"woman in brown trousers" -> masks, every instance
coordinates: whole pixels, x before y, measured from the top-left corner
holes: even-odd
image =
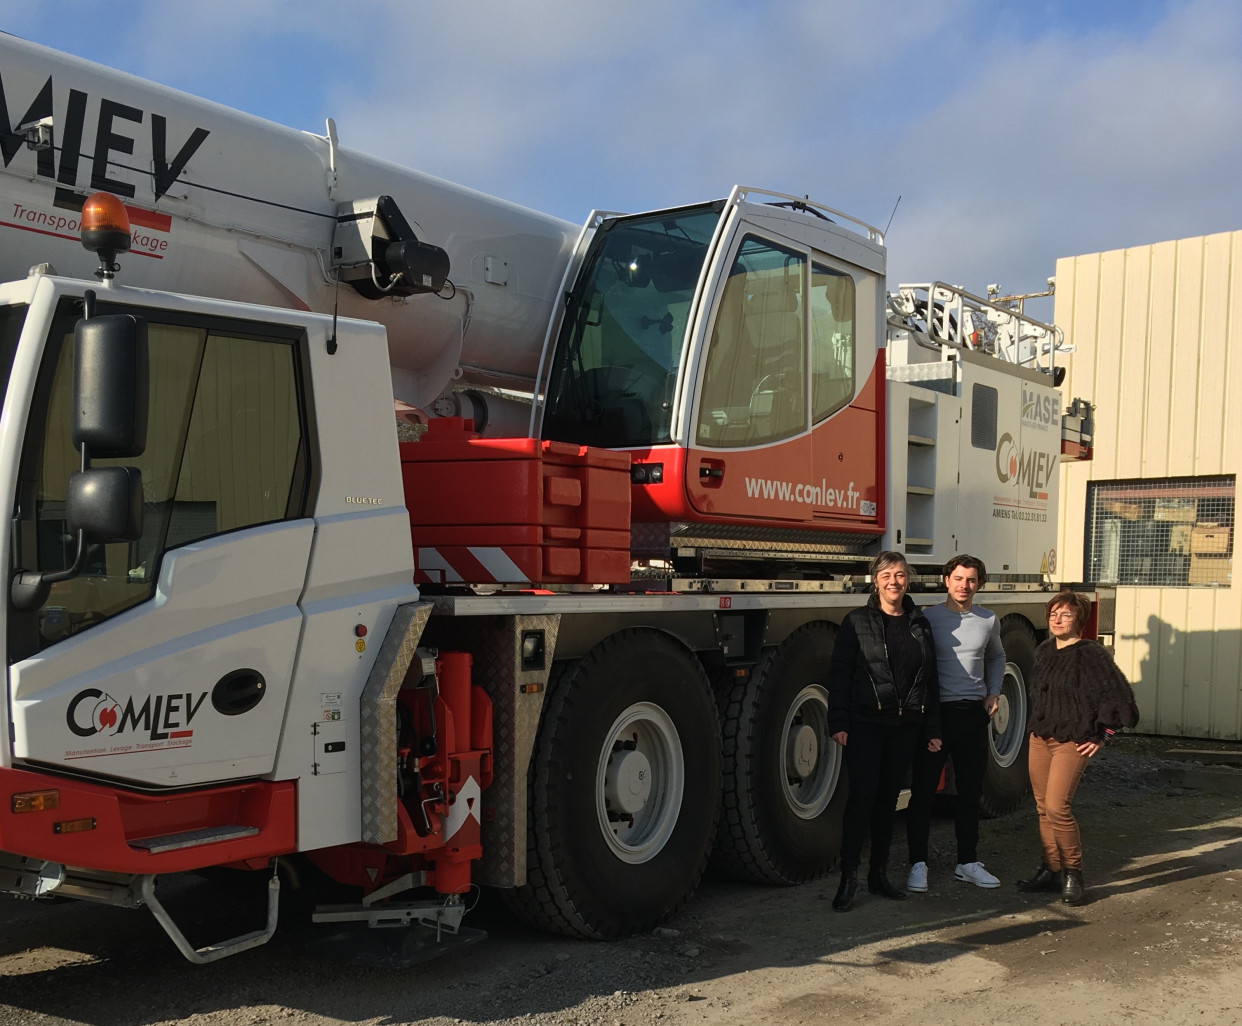
[[[1050,638],[1036,648],[1029,687],[1031,705],[1029,771],[1037,809],[1043,861],[1034,877],[1018,882],[1019,889],[1029,892],[1061,890],[1064,903],[1076,906],[1083,901],[1082,848],[1079,828],[1070,805],[1087,764],[1115,728],[1135,726],[1139,715],[1129,683],[1100,643],[1080,637],[1091,608],[1086,595],[1064,590],[1046,604]]]

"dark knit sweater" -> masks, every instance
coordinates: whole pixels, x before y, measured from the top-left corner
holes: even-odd
[[[1106,650],[1095,641],[1082,640],[1058,650],[1055,639],[1050,639],[1037,646],[1028,688],[1031,705],[1030,730],[1035,736],[1057,740],[1078,742],[1100,740],[1104,728],[1133,727],[1139,716],[1131,687]]]

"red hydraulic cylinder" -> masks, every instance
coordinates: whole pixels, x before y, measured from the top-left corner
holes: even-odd
[[[433,860],[432,878],[436,891],[445,895],[467,892],[471,885],[470,861],[481,856],[479,792],[487,781],[481,780],[480,763],[485,753],[472,750],[472,658],[469,653],[444,652],[437,661],[437,674],[441,700],[448,709],[447,724],[452,730],[446,732],[443,742],[448,767],[448,811],[445,820],[443,854]]]
[[[456,652],[444,652],[437,660],[437,674],[440,693],[450,710],[454,727],[453,736],[447,740],[446,746],[450,755],[470,751],[470,735],[471,703],[470,699],[472,660],[470,653]]]

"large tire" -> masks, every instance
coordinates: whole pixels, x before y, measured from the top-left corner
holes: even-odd
[[[750,679],[720,693],[724,743],[724,778],[722,816],[712,862],[729,875],[742,880],[783,885],[800,883],[826,873],[839,854],[846,787],[843,752],[829,734],[827,715],[827,676],[835,630],[827,623],[812,623],[799,628],[781,645],[766,652]]]
[[[596,939],[614,938],[651,930],[669,918],[693,893],[705,868],[719,812],[720,746],[717,713],[709,682],[695,656],[655,629],[630,629],[609,637],[580,660],[562,667],[549,688],[529,776],[527,884],[507,894],[510,906],[533,925],[553,932]]]
[[[1033,629],[1024,617],[1010,614],[1001,621],[1001,636],[1006,656],[1006,665],[999,706],[989,729],[989,759],[983,782],[981,806],[984,815],[995,817],[1014,811],[1022,805],[1030,791],[1028,768],[1029,733],[1029,710],[1028,683],[1037,642]]]

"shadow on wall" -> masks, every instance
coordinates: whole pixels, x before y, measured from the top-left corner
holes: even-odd
[[[1142,634],[1118,634],[1118,641],[1146,644],[1146,655],[1141,659],[1136,679],[1132,680],[1141,716],[1137,731],[1162,735],[1227,740],[1242,740],[1242,629],[1184,631],[1152,614],[1147,621],[1147,631]]]

